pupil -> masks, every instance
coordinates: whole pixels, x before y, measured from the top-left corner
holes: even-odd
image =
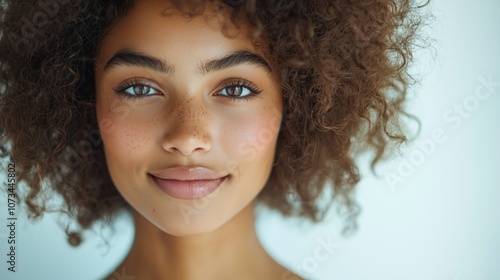
[[[149,92],[149,87],[147,86],[138,86],[134,87],[134,93],[138,95],[143,95]]]
[[[241,92],[241,87],[229,87],[227,90],[229,95],[239,95]]]

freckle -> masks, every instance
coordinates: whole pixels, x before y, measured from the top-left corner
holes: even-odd
[[[154,208],[153,207],[153,212],[156,212]]]

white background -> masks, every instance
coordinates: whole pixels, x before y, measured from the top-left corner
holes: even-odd
[[[420,53],[418,70],[426,78],[412,92],[411,111],[422,120],[422,131],[414,144],[405,150],[405,154],[382,166],[379,179],[366,172],[357,192],[357,198],[362,207],[357,234],[343,239],[339,233],[338,217],[334,215],[320,225],[300,224],[295,220],[285,220],[274,213],[266,213],[259,218],[257,227],[263,243],[271,255],[288,267],[310,279],[385,280],[465,280],[500,279],[500,136],[500,22],[498,18],[500,2],[492,0],[468,1],[437,0],[432,5],[436,20],[428,32],[438,40],[435,46],[437,56],[433,59],[425,52]],[[111,238],[109,251],[97,233],[88,233],[86,242],[76,249],[67,245],[64,234],[55,222],[55,216],[47,215],[40,222],[33,224],[23,220],[18,221],[17,236],[17,273],[7,272],[6,255],[6,200],[3,194],[0,198],[0,279],[98,279],[113,269],[127,253],[133,236],[133,230],[126,218],[118,222],[116,234]],[[322,240],[335,241],[335,249],[319,260],[315,253]],[[482,83],[480,77],[494,81],[498,84],[488,90]],[[453,111],[455,105],[465,106],[463,117]],[[438,143],[431,135],[437,129],[443,134]],[[478,89],[481,94],[490,94],[481,100],[474,96]],[[1,171],[0,179],[5,182],[5,172]],[[388,180],[389,176],[400,181]]]

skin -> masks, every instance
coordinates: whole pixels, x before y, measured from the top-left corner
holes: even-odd
[[[163,11],[170,6],[168,2],[156,0],[141,0],[133,10],[117,23],[101,44],[95,68],[96,88],[96,112],[102,137],[108,169],[116,188],[133,208],[136,232],[132,249],[121,265],[105,279],[115,279],[120,275],[130,275],[140,279],[218,279],[298,279],[270,257],[260,244],[254,229],[254,200],[269,178],[272,168],[283,108],[280,89],[274,69],[246,62],[206,73],[200,73],[199,66],[211,60],[217,60],[237,51],[246,51],[266,59],[265,50],[250,39],[250,29],[243,26],[229,38],[221,32],[221,22],[226,20],[223,15],[187,19],[171,9],[167,16]],[[147,174],[174,166],[201,166],[229,174],[228,180],[214,193],[204,198],[193,200],[174,198],[161,191]],[[168,64],[171,71],[167,73],[136,65],[115,64],[107,67],[108,61],[118,52],[125,49],[154,57]],[[140,99],[127,99],[113,90],[127,81],[135,78],[149,85],[149,89],[139,86],[125,89],[132,96],[135,89],[143,90],[148,95]],[[245,79],[262,92],[247,101],[227,98],[228,90],[241,89],[241,95],[251,94],[247,89],[228,84]]]

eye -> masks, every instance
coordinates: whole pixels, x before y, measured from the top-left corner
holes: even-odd
[[[239,80],[237,81],[233,81],[226,84],[222,89],[218,91],[218,94],[234,100],[244,100],[248,101],[249,99],[254,97],[263,91],[259,89],[254,85],[246,80]]]
[[[143,95],[148,95],[151,93],[157,93],[159,92],[155,92],[154,89],[147,85],[137,84],[135,85],[133,85],[124,90],[124,92],[138,96]]]
[[[248,95],[252,93],[253,92],[249,89],[245,87],[241,86],[228,86],[221,90],[219,93],[227,94],[227,96],[230,96],[235,97],[233,96],[239,97],[243,97]]]
[[[135,79],[130,81],[127,81],[123,84],[113,89],[117,93],[121,95],[126,98],[137,99],[143,98],[147,96],[161,94],[161,92],[157,91],[154,87],[149,84],[139,80]]]

